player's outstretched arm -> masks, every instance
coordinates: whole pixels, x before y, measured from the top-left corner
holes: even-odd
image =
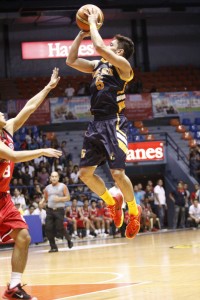
[[[69,54],[66,60],[66,64],[69,66],[82,72],[88,73],[92,73],[97,62],[96,60],[91,61],[84,59],[78,57],[78,51],[82,40],[86,37],[90,35],[88,32],[80,31],[73,42],[69,52]]]
[[[44,100],[50,91],[56,87],[60,79],[59,74],[59,70],[58,68],[54,68],[51,78],[48,84],[37,94],[28,101],[24,107],[18,114],[15,118],[8,120],[5,128],[6,128],[9,133],[13,135],[13,133],[21,127],[26,121],[29,117],[40,105]]]
[[[11,149],[2,142],[0,140],[0,159],[3,159],[12,161],[15,163],[29,161],[33,159],[37,158],[41,156],[53,157],[58,158],[62,155],[62,152],[58,150],[51,148],[38,149],[34,150],[20,151],[15,151]]]

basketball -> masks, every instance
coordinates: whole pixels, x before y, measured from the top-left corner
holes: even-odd
[[[88,8],[93,8],[98,11],[98,20],[97,29],[101,29],[100,28],[102,25],[104,20],[104,16],[103,13],[100,8],[96,6],[91,4],[88,4],[83,6],[77,11],[76,16],[76,23],[79,28],[84,31],[89,31],[90,29],[89,23],[88,22],[88,18],[85,12],[87,12]]]

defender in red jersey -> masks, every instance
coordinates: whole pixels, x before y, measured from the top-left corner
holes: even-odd
[[[6,121],[3,113],[0,112],[0,240],[3,242],[13,239],[15,243],[12,256],[12,266],[11,281],[2,297],[4,299],[28,299],[37,300],[37,298],[28,295],[22,287],[21,280],[26,264],[28,253],[28,249],[30,241],[30,236],[28,232],[28,227],[25,221],[13,204],[9,191],[9,186],[12,176],[15,162],[23,162],[31,160],[41,156],[54,157],[59,158],[63,154],[59,151],[51,148],[25,151],[14,151],[13,140],[12,135],[25,123],[28,118],[38,107],[43,101],[50,91],[57,86],[60,78],[58,75],[58,69],[54,68],[51,79],[47,86],[27,102],[23,109],[20,111],[16,117]]]

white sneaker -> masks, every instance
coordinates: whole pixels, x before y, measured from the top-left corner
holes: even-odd
[[[72,238],[75,239],[79,239],[79,236],[74,234],[72,234]]]
[[[89,234],[89,235],[86,236],[86,239],[93,239],[95,237],[93,236]]]
[[[104,237],[108,237],[109,235],[110,234],[103,233],[102,237],[103,236]]]

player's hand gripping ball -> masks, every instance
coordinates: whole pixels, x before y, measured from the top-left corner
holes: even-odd
[[[99,30],[102,25],[103,25],[104,17],[103,13],[100,8],[95,5],[90,4],[86,4],[79,9],[76,14],[76,23],[79,28],[84,31],[89,31],[90,29],[90,27],[88,21],[88,17],[86,13],[88,12],[89,11],[87,10],[92,8],[98,12],[97,27]]]

